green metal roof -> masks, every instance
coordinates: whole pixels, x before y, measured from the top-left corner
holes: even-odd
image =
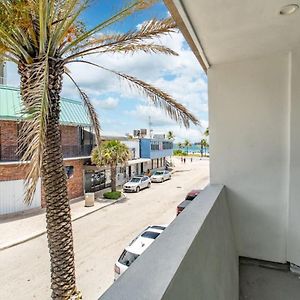
[[[21,105],[20,92],[18,88],[11,87],[3,85],[0,85],[0,120],[21,120]],[[61,111],[60,120],[61,124],[66,125],[72,125],[91,126],[90,120],[84,107],[82,102],[78,100],[74,100],[63,98],[61,98]]]

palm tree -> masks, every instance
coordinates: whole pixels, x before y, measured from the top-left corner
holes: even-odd
[[[206,139],[201,139],[200,143],[200,147],[201,157],[203,157],[204,148],[205,150],[207,146],[208,145]]]
[[[180,141],[178,144],[178,148],[181,149],[183,148],[183,145]]]
[[[168,131],[167,135],[167,139],[170,140],[172,140],[172,142],[175,138],[175,136],[173,132],[172,131]]]
[[[188,149],[191,145],[190,141],[187,139],[186,139],[183,144],[183,145],[186,149],[186,153],[188,154]]]
[[[205,149],[204,147],[205,152],[205,156],[207,156],[207,153],[209,146],[208,142],[206,140],[205,145]]]
[[[192,123],[199,124],[198,120],[183,106],[174,100],[170,95],[151,85],[132,76],[113,70],[103,65],[96,65],[88,60],[91,54],[118,53],[134,53],[140,51],[147,53],[160,53],[172,55],[178,55],[174,51],[162,45],[151,42],[155,37],[176,31],[176,23],[170,18],[159,20],[154,19],[144,23],[139,29],[123,34],[106,34],[108,26],[122,20],[132,13],[147,8],[156,1],[152,0],[136,0],[126,1],[126,5],[112,16],[94,27],[86,30],[79,18],[87,7],[89,0],[1,0],[0,5],[0,61],[11,61],[17,64],[20,77],[20,91],[25,122],[23,124],[20,135],[20,152],[24,153],[22,160],[29,161],[26,179],[26,192],[24,201],[30,205],[36,189],[37,182],[41,177],[43,186],[46,205],[47,234],[51,263],[51,286],[53,299],[67,299],[80,297],[76,287],[72,229],[70,207],[67,195],[67,185],[62,153],[59,124],[60,110],[60,97],[64,75],[68,76],[77,88],[89,114],[95,131],[97,144],[100,145],[100,128],[97,115],[86,93],[82,91],[70,73],[68,65],[74,63],[89,64],[123,79],[145,96],[157,106],[163,108],[171,118],[187,127]]]
[[[100,167],[106,166],[110,166],[111,174],[111,191],[114,192],[116,191],[116,170],[118,164],[125,164],[129,160],[130,156],[130,152],[128,147],[123,143],[117,140],[108,141],[102,142],[100,146],[95,148],[92,152],[92,159],[91,157],[92,162]]]
[[[209,127],[207,127],[204,133],[204,136],[208,137],[209,135]]]

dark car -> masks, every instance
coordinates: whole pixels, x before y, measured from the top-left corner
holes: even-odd
[[[190,202],[202,191],[200,190],[195,190],[197,189],[190,191],[186,196],[184,201],[180,203],[177,207],[177,216],[181,213],[188,204],[190,204]]]

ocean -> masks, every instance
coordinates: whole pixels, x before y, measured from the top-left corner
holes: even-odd
[[[179,148],[178,145],[179,144],[174,144],[174,146],[173,150],[179,150],[179,149],[183,151],[186,152],[188,151],[189,154],[196,153],[201,153],[201,151],[199,150],[201,150],[200,146],[196,145],[194,145],[187,147]],[[204,153],[209,153],[209,148],[204,148],[203,150],[203,154]],[[206,152],[205,151],[206,149]]]

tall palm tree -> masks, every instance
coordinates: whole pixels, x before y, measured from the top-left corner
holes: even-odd
[[[167,135],[167,139],[173,141],[175,139],[175,135],[174,135],[173,131],[168,131]]]
[[[185,139],[184,143],[183,141],[183,145],[186,149],[186,153],[188,154],[188,149],[191,145],[190,141],[188,139]]]
[[[123,143],[117,140],[108,141],[102,142],[100,146],[95,148],[92,152],[92,162],[100,167],[105,166],[110,166],[111,174],[111,191],[114,192],[116,191],[116,177],[117,173],[116,172],[118,164],[125,164],[129,160],[130,156],[130,152],[128,147]]]
[[[156,1],[152,0],[136,0],[126,1],[126,5],[108,19],[87,30],[82,25],[80,17],[89,4],[89,0],[0,0],[0,60],[11,61],[17,64],[20,77],[20,90],[24,116],[24,120],[20,136],[20,152],[24,153],[22,160],[30,161],[26,178],[26,188],[25,203],[31,203],[39,178],[42,179],[46,204],[47,235],[51,262],[51,286],[53,299],[61,299],[80,298],[79,293],[76,288],[72,228],[70,209],[67,193],[66,176],[64,168],[59,126],[60,108],[60,97],[64,74],[69,77],[77,88],[89,114],[95,131],[97,144],[100,145],[100,128],[97,115],[86,93],[82,91],[70,73],[67,66],[73,63],[88,64],[122,78],[144,95],[157,106],[163,108],[170,117],[187,127],[192,123],[198,124],[198,120],[183,106],[175,101],[172,97],[155,87],[130,75],[113,70],[103,65],[96,65],[88,60],[91,54],[118,53],[134,53],[140,51],[147,53],[160,53],[172,55],[177,55],[174,51],[162,45],[153,42],[153,38],[173,32],[177,26],[171,18],[160,20],[152,20],[145,23],[138,29],[124,34],[107,34],[103,31],[109,26],[125,18],[135,12],[148,7]]]

